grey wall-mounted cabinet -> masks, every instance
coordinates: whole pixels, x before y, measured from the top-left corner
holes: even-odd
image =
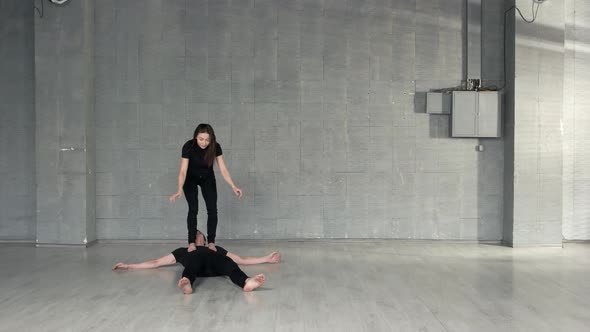
[[[467,137],[490,138],[496,138],[501,137],[501,94],[497,91],[453,91],[452,114],[452,137]]]
[[[427,92],[427,113],[432,114],[451,114],[452,97],[452,93],[432,92]]]

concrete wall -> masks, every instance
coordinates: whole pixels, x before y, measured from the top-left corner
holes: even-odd
[[[505,54],[506,58],[504,73],[505,80],[504,107],[503,119],[504,125],[503,131],[504,139],[504,176],[503,181],[504,185],[503,198],[503,242],[507,244],[512,244],[513,239],[514,207],[514,162],[515,158],[514,151],[514,143],[515,131],[514,122],[515,118],[514,85],[515,63],[514,59],[515,49],[515,16],[513,12],[505,12],[514,6],[515,0],[504,0],[505,20],[505,44],[506,50]]]
[[[590,239],[588,119],[587,75],[589,58],[587,24],[589,9],[585,1],[548,2],[541,6],[536,24],[526,24],[513,12],[508,16],[504,139],[498,140],[449,139],[449,117],[424,115],[426,90],[460,85],[467,69],[464,1],[241,1],[96,1],[85,1],[63,7],[45,6],[44,20],[36,19],[36,35],[31,1],[0,1],[1,133],[4,148],[0,152],[0,240],[33,240],[40,228],[44,243],[77,243],[94,239],[184,238],[186,203],[167,204],[166,197],[174,191],[181,144],[189,138],[197,122],[213,123],[233,178],[246,191],[246,200],[237,202],[219,175],[220,238],[364,237],[504,240],[515,245],[558,244],[562,239]],[[482,77],[485,85],[503,86],[503,14],[515,1],[482,1]],[[528,17],[529,1],[516,1]],[[201,212],[198,224],[204,229],[205,215]],[[475,152],[476,144],[484,144],[484,153]]]
[[[183,199],[172,205],[166,199],[175,189],[181,147],[199,122],[211,123],[223,148],[225,160],[236,183],[245,190],[246,198],[238,202],[219,174],[219,238],[403,238],[500,240],[502,236],[503,140],[449,139],[449,117],[424,114],[425,92],[431,89],[459,85],[465,72],[463,0],[330,1],[96,1],[95,34],[97,181],[96,197],[97,237],[104,239],[185,238],[187,205]],[[492,33],[484,38],[487,60],[482,66],[483,79],[498,80],[502,70],[501,31],[503,4],[487,0],[483,28]],[[205,210],[201,209],[198,227],[205,229]],[[486,147],[484,152],[474,151],[478,142]]]
[[[34,59],[34,38],[32,1],[4,0],[0,2],[0,143],[0,202],[0,240],[21,240],[30,241],[35,239],[35,160]]]
[[[546,1],[540,8],[536,21],[532,24],[527,24],[515,13],[515,37],[514,124],[514,162],[513,221],[512,244],[516,246],[525,245],[560,245],[562,240],[561,230],[562,208],[562,175],[563,171],[562,142],[562,119],[564,68],[564,29],[565,25],[564,4],[559,1]],[[531,2],[527,0],[519,0],[515,2],[525,15],[530,10]]]
[[[424,93],[433,88],[458,86],[467,71],[466,45],[463,39],[465,1],[391,1],[387,2],[175,1],[128,2],[106,1],[89,1],[63,7],[46,6],[45,19],[36,19],[37,34],[34,41],[32,2],[1,1],[2,140],[10,143],[0,152],[2,187],[0,240],[33,240],[39,228],[48,242],[69,243],[95,239],[184,238],[186,203],[167,204],[167,196],[174,191],[180,148],[198,122],[209,122],[216,128],[230,171],[247,196],[243,202],[235,200],[219,174],[220,238],[364,237],[504,240],[514,245],[557,244],[562,239],[590,239],[588,196],[587,82],[588,44],[586,38],[588,6],[583,1],[549,2],[541,6],[536,23],[527,25],[514,13],[509,13],[507,27],[508,49],[504,138],[500,140],[449,139],[449,117],[425,115]],[[484,1],[481,75],[485,85],[503,86],[503,13],[514,1]],[[525,0],[516,2],[526,16],[530,4]],[[484,144],[485,152],[475,152],[476,144]],[[33,52],[36,56],[36,84],[34,80]],[[200,213],[200,228],[204,228],[205,214]],[[93,167],[96,163],[98,181],[95,186]]]
[[[85,245],[95,239],[95,220],[94,133],[94,0],[72,1],[61,7],[45,4],[43,18],[35,17],[35,70],[36,128],[37,244],[68,244]]]
[[[564,87],[563,127],[563,235],[565,239],[590,240],[590,99],[587,94],[590,89],[590,2],[578,0],[567,0],[565,4],[565,46]]]

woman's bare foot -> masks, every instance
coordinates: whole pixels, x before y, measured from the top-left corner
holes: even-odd
[[[188,248],[188,252],[191,252],[196,250],[196,248],[195,243],[190,243]]]
[[[264,284],[265,280],[265,278],[264,274],[259,274],[254,277],[247,278],[246,281],[245,285],[242,289],[246,292],[249,292],[259,287]]]
[[[209,249],[216,252],[217,250],[216,245],[215,247],[215,243],[209,243],[208,246]]]
[[[278,252],[272,252],[268,257],[268,263],[277,263],[281,261],[281,254]]]
[[[178,283],[178,288],[180,288],[184,294],[190,294],[193,292],[191,284],[189,279],[185,277],[184,277],[180,279]]]

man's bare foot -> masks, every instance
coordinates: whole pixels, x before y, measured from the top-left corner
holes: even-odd
[[[196,250],[196,248],[195,243],[190,243],[188,248],[188,252],[191,252]]]
[[[112,270],[118,270],[116,269],[123,270],[128,269],[128,265],[124,263],[121,262],[116,264],[112,267]]]
[[[278,252],[273,252],[269,255],[268,256],[268,263],[277,263],[281,261],[281,254]]]
[[[217,250],[216,245],[215,247],[215,243],[209,243],[208,246],[209,249],[216,252]]]
[[[259,274],[254,277],[247,278],[246,281],[245,285],[242,289],[246,292],[249,292],[259,287],[264,284],[265,280],[265,278],[264,274]]]
[[[181,289],[184,294],[190,294],[193,292],[191,284],[189,279],[185,277],[184,277],[180,279],[178,283],[178,288]]]

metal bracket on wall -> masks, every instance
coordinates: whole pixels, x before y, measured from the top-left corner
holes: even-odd
[[[44,1],[46,0],[42,0],[40,1],[41,5],[40,8],[35,5],[33,6],[35,11],[38,13],[39,17],[39,18],[43,18],[44,14]],[[69,1],[70,0],[48,0],[51,4],[55,5],[60,6],[66,5]]]

